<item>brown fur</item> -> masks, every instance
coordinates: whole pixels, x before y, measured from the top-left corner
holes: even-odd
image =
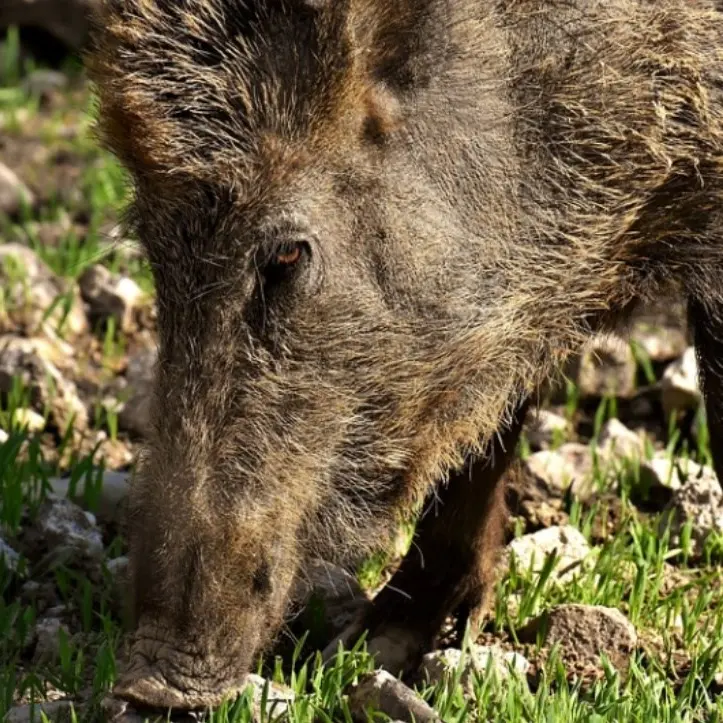
[[[131,669],[118,691],[145,703],[186,707],[213,702],[237,685],[252,660],[282,622],[290,585],[310,555],[349,561],[380,543],[398,516],[444,485],[473,453],[483,462],[493,440],[515,425],[515,410],[595,332],[624,323],[628,309],[673,282],[692,300],[715,444],[723,443],[718,399],[722,291],[719,210],[722,199],[721,17],[708,0],[338,0],[104,0],[87,63],[100,92],[100,135],[132,173],[136,193],[129,214],[154,268],[158,296],[160,352],[151,437],[131,499],[131,554],[138,633]],[[496,513],[481,512],[465,535],[491,543],[427,603],[438,621],[472,577],[491,564]],[[279,284],[264,281],[264,254],[295,237],[307,238],[313,252],[299,272]],[[480,475],[478,494],[494,500],[499,471]],[[390,617],[380,606],[371,621]]]

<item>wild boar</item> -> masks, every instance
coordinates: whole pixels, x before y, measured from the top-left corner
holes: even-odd
[[[159,358],[149,437],[131,493],[129,527],[134,633],[132,660],[115,693],[140,704],[187,709],[216,703],[242,686],[248,668],[283,624],[291,587],[311,556],[348,564],[381,543],[400,515],[429,499],[437,502],[421,521],[412,550],[363,623],[383,664],[405,670],[435,645],[443,619],[453,611],[474,623],[485,609],[504,518],[504,480],[530,399],[594,333],[622,326],[634,304],[655,298],[672,282],[686,295],[699,354],[717,470],[722,477],[723,292],[721,231],[723,132],[721,17],[709,0],[102,0],[87,64],[99,94],[99,135],[129,171],[134,191],[127,217],[152,265],[157,290]]]

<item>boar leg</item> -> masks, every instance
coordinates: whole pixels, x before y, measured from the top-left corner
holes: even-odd
[[[369,650],[377,655],[377,663],[394,673],[408,672],[418,665],[422,655],[434,648],[445,620],[451,613],[457,612],[462,628],[469,619],[474,627],[485,611],[493,590],[498,550],[503,539],[506,512],[504,499],[506,478],[529,404],[525,401],[519,408],[510,427],[496,437],[488,456],[470,459],[464,468],[450,477],[448,484],[440,486],[430,507],[419,521],[412,547],[388,585],[377,596],[363,624],[368,631]]]
[[[700,382],[705,404],[712,456],[715,470],[719,480],[723,483],[723,311],[717,303],[709,305],[698,300],[692,300],[689,304],[689,320],[693,333],[698,360]]]

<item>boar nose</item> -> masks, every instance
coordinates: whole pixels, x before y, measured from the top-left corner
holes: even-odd
[[[113,689],[113,695],[138,707],[159,710],[192,711],[218,705],[224,700],[241,692],[245,686],[246,673],[251,656],[238,649],[235,654],[223,655],[195,647],[186,640],[177,640],[157,627],[144,620],[134,638],[129,663]]]

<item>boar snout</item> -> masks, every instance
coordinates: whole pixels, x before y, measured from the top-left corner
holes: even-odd
[[[251,503],[240,508],[222,510],[200,482],[174,478],[174,485],[154,469],[144,468],[132,488],[129,507],[130,577],[129,601],[133,624],[130,658],[114,690],[114,695],[140,707],[191,710],[213,706],[240,691],[256,656],[261,653],[283,621],[289,591],[295,575],[294,541],[281,536],[289,527],[276,532],[268,516],[279,517],[273,510],[253,508]],[[174,514],[162,514],[156,505],[161,497]]]
[[[193,646],[188,640],[179,639],[177,632],[165,630],[155,623],[143,621],[138,627],[134,640],[129,664],[112,691],[115,696],[142,708],[185,710],[201,709],[220,704],[224,699],[241,692],[254,649],[258,641],[258,635],[250,628],[241,650],[213,652]]]

